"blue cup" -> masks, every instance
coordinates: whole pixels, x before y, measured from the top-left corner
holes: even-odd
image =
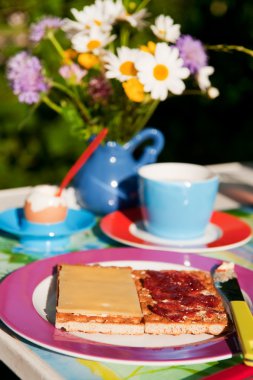
[[[191,240],[203,236],[208,225],[213,211],[219,184],[218,176],[213,173],[206,167],[199,165],[184,163],[157,163],[143,166],[138,170],[139,190],[143,220],[146,230],[150,233],[157,236],[173,240]]]

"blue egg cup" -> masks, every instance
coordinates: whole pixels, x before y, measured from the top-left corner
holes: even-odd
[[[65,221],[58,223],[50,223],[46,224],[38,223],[32,223],[25,218],[23,208],[11,208],[0,213],[0,229],[5,232],[9,233],[18,237],[21,244],[27,251],[44,251],[48,252],[51,251],[56,252],[66,250],[69,245],[71,235],[78,232],[88,229],[94,226],[96,219],[92,213],[83,209],[79,210],[69,209]]]

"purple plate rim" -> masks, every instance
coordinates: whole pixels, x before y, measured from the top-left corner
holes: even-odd
[[[75,264],[80,263],[84,264],[107,261],[152,261],[183,265],[186,261],[190,266],[204,270],[210,270],[212,266],[220,264],[221,260],[190,253],[180,253],[160,251],[145,250],[138,248],[105,248],[101,249],[83,251],[64,254],[36,261],[13,272],[4,279],[0,285],[0,317],[7,326],[25,339],[45,348],[77,357],[107,361],[148,365],[155,365],[196,363],[227,359],[241,352],[233,333],[224,337],[216,338],[190,345],[185,346],[153,348],[145,347],[131,347],[112,345],[75,337],[59,330],[55,329],[53,325],[46,321],[38,314],[33,305],[32,300],[33,293],[38,284],[53,273],[55,265],[63,263]],[[253,300],[253,289],[248,288],[252,274],[251,270],[235,265],[235,269],[242,289],[247,293],[251,300]],[[29,315],[30,322],[26,323]]]

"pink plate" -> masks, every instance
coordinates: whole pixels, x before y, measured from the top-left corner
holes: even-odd
[[[55,294],[55,286],[52,281],[49,288],[44,286],[48,279],[52,278],[57,264],[64,263],[75,264],[100,263],[104,265],[130,265],[135,268],[194,268],[205,270],[210,270],[213,266],[222,263],[218,260],[192,254],[177,253],[169,255],[163,251],[154,251],[135,248],[113,248],[93,250],[66,254],[38,261],[17,270],[5,278],[0,285],[0,317],[7,326],[15,332],[30,341],[45,348],[72,356],[94,360],[107,361],[129,364],[156,365],[190,364],[226,359],[240,352],[235,335],[232,329],[223,336],[215,337],[208,335],[203,337],[187,335],[176,337],[165,336],[165,341],[152,341],[153,336],[135,336],[131,342],[130,336],[124,337],[119,335],[115,337],[104,334],[86,334],[77,336],[55,329],[53,324],[41,315],[49,302],[50,292]],[[252,275],[252,271],[236,265],[235,269],[242,288],[251,300],[253,299],[253,291],[250,286]],[[39,305],[43,297],[46,305]]]
[[[251,239],[252,235],[251,227],[240,219],[227,213],[215,211],[212,216],[204,237],[195,240],[179,241],[168,240],[157,237],[148,233],[143,225],[141,212],[140,208],[118,211],[112,212],[101,219],[100,226],[103,232],[112,239],[124,244],[136,247],[159,250],[179,252],[190,252],[194,253],[212,251],[217,251],[223,249],[231,249],[242,245],[246,243]]]

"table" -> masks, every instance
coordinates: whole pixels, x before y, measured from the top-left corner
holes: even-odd
[[[0,359],[15,373],[22,379],[36,380],[40,379],[47,380],[77,380],[81,379],[92,380],[110,380],[131,379],[135,380],[164,379],[188,379],[194,375],[193,379],[199,379],[241,362],[240,356],[218,362],[190,365],[170,366],[166,367],[152,366],[123,365],[114,363],[92,361],[68,356],[42,348],[21,338],[10,330],[0,321]],[[243,185],[250,195],[249,188],[253,182],[253,170],[238,163],[218,165],[210,167],[220,175],[222,184],[226,184],[225,190],[218,195],[215,208],[221,210],[231,210],[253,227],[253,208],[249,205],[242,205],[244,199],[249,203],[249,198],[243,198],[246,194],[240,191]],[[47,257],[47,253],[36,255],[24,252],[20,249],[18,241],[12,237],[0,235],[0,279],[17,269],[33,261]],[[105,237],[98,227],[74,236],[71,250],[84,250],[117,246],[122,246]],[[228,251],[208,253],[208,256],[232,261],[241,266],[253,269],[253,240],[245,245]],[[22,206],[25,198],[29,191],[29,187],[0,191],[0,210]],[[234,192],[228,190],[230,184],[235,190],[235,185],[239,185]]]

